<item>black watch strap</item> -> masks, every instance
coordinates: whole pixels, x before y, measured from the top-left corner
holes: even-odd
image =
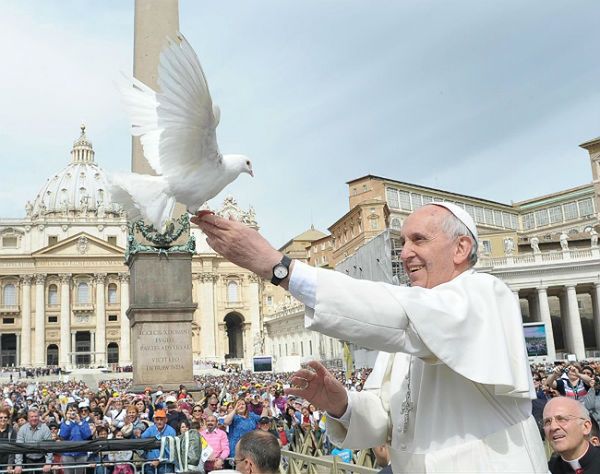
[[[273,271],[271,281],[272,284],[278,286],[289,274],[289,268],[291,264],[292,260],[286,255],[283,255],[282,260],[277,264],[273,267]],[[275,269],[280,266],[284,266],[287,271],[284,277],[282,278],[278,278],[275,274]]]

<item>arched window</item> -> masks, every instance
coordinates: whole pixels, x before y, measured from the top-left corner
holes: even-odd
[[[47,366],[54,366],[58,365],[59,352],[58,347],[56,344],[50,344],[47,348]]]
[[[391,221],[391,228],[394,229],[398,230],[401,229],[401,220],[398,218],[393,218]]]
[[[108,344],[107,349],[107,363],[112,364],[118,364],[119,360],[119,348],[117,343],[113,342],[112,342]]]
[[[77,287],[77,302],[80,304],[86,304],[90,303],[90,299],[89,286],[88,284],[84,282],[80,282]]]
[[[57,305],[58,303],[58,296],[57,285],[53,284],[50,284],[48,288],[48,304],[51,305]]]
[[[3,291],[3,304],[6,306],[13,306],[17,305],[17,297],[16,288],[14,284],[11,283],[4,286]]]
[[[116,304],[117,302],[117,285],[114,283],[110,283],[108,286],[108,304]]]
[[[227,285],[227,301],[231,303],[235,303],[239,301],[238,289],[238,285],[235,281],[230,281]]]

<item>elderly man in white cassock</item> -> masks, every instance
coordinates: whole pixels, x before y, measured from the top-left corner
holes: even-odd
[[[494,276],[475,272],[477,232],[473,219],[460,207],[446,203],[433,203],[420,208],[407,218],[402,229],[403,249],[400,257],[411,282],[410,288],[353,279],[338,272],[314,268],[298,261],[291,261],[273,248],[255,231],[239,223],[206,214],[191,218],[206,234],[208,244],[231,261],[283,286],[306,305],[306,326],[311,329],[370,348],[391,353],[381,356],[363,392],[349,392],[316,360],[294,375],[289,393],[304,397],[328,413],[327,429],[333,441],[346,447],[363,448],[389,443],[393,473],[546,473],[547,463],[539,432],[531,413],[531,399],[535,397],[526,354],[518,303],[508,287]]]

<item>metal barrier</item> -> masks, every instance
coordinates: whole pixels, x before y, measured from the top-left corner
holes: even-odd
[[[336,474],[347,473],[366,474],[377,473],[380,469],[342,462],[338,457],[334,456],[315,457],[304,454],[283,450],[281,456],[287,458],[287,467],[280,466],[280,472],[284,474],[318,474],[325,473]]]
[[[105,462],[101,461],[99,462],[87,462],[78,464],[64,463],[50,463],[52,473],[58,470],[84,469],[93,468],[95,471],[97,468],[110,467],[125,465],[131,466],[134,474],[143,473],[143,466],[149,462],[139,462],[138,465],[142,466],[142,471],[138,470],[138,467],[135,462],[129,461],[125,461]],[[48,463],[26,463],[21,465],[22,472],[42,472],[43,467]],[[16,464],[0,464],[0,473],[13,472]]]

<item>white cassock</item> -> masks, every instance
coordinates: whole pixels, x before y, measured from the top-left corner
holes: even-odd
[[[537,425],[531,414],[531,399],[535,397],[525,348],[520,310],[514,295],[505,284],[493,276],[468,270],[451,281],[429,289],[417,287],[403,287],[351,278],[338,272],[313,268],[296,261],[290,282],[290,292],[306,305],[306,327],[332,337],[350,341],[365,347],[391,353],[380,356],[363,392],[349,392],[349,408],[340,420],[328,419],[327,430],[333,442],[354,449],[390,444],[393,473],[548,473],[546,457]],[[411,394],[407,425],[402,408],[410,382]]]

